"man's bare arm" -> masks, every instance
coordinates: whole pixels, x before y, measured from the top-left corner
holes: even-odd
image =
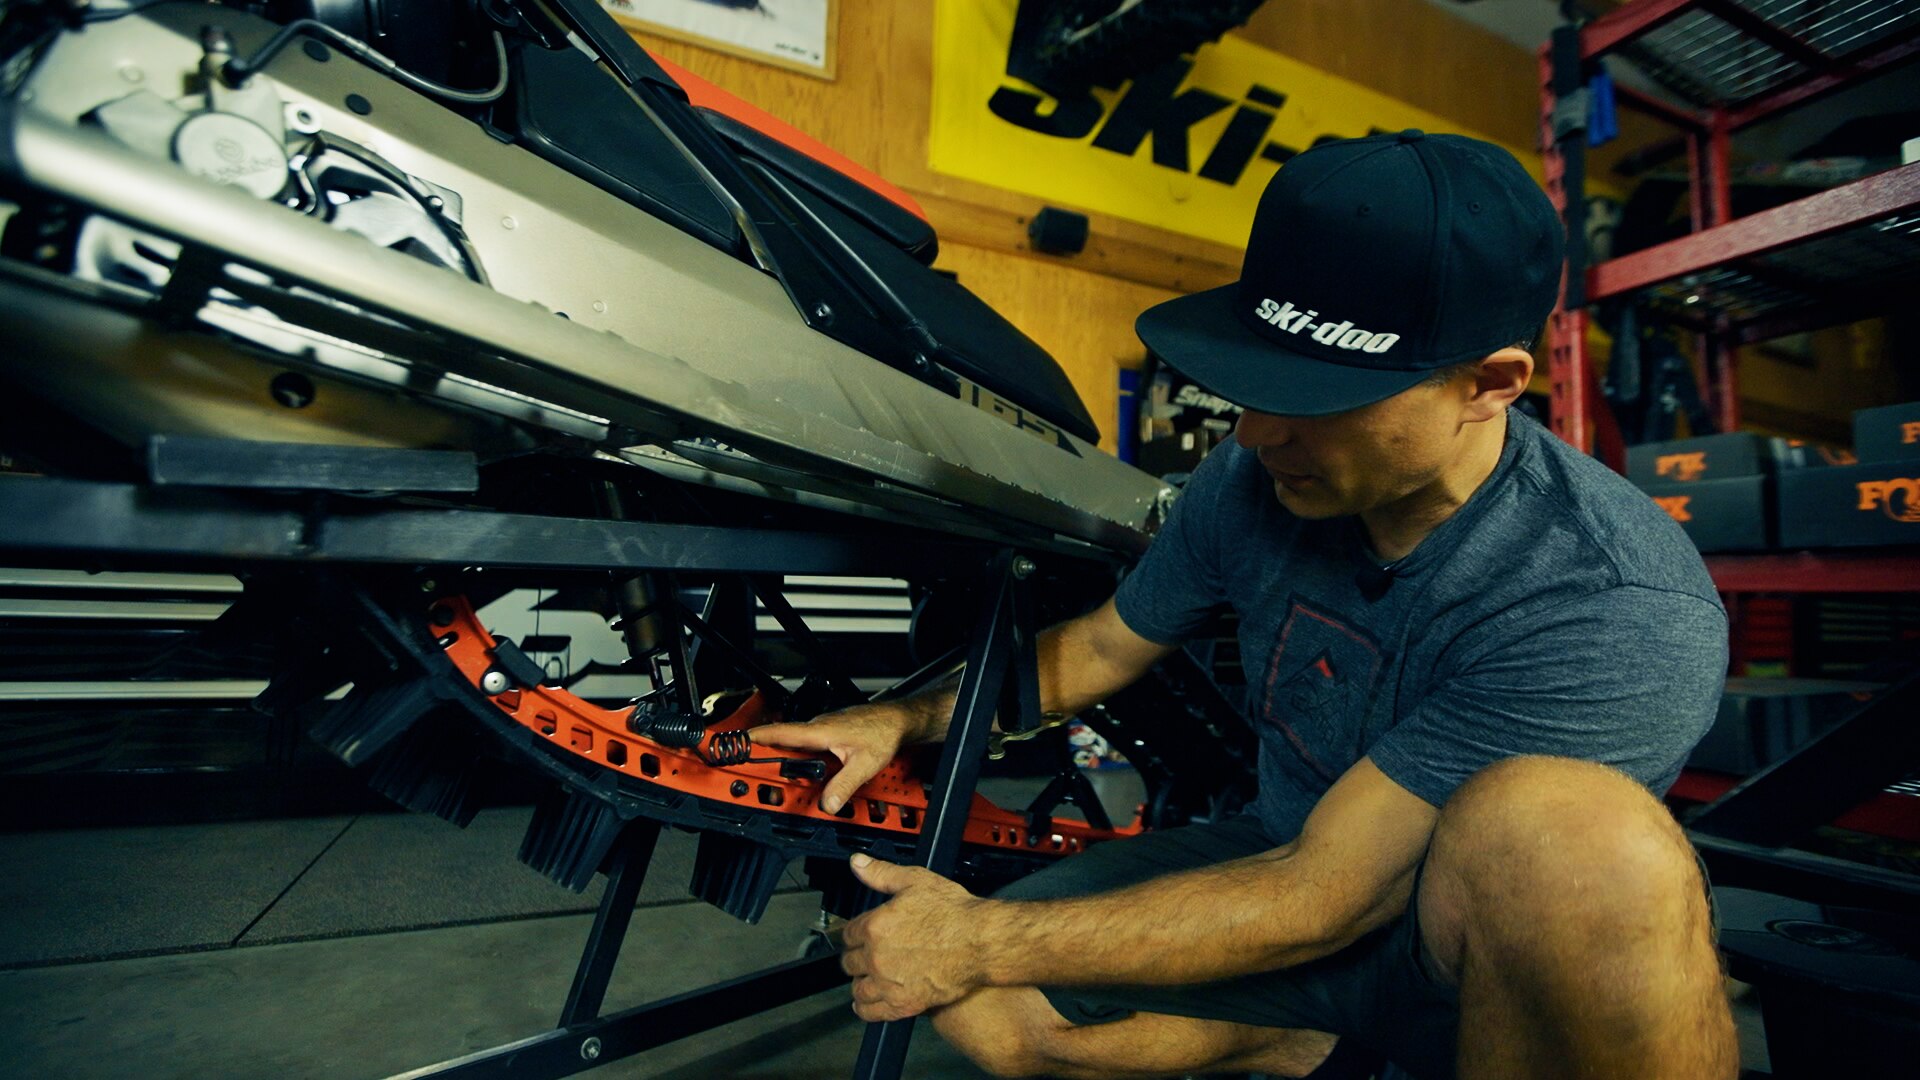
[[[841,760],[842,768],[829,779],[821,797],[821,807],[834,812],[862,785],[887,764],[904,744],[942,740],[951,721],[958,680],[950,680],[903,699],[856,706],[800,724],[778,723],[752,729],[755,743],[829,752]],[[1078,712],[1131,683],[1173,648],[1141,638],[1124,624],[1110,599],[1098,609],[1045,631],[1036,642],[1042,710],[1067,714]]]
[[[990,902],[978,914],[976,981],[989,985],[1186,984],[1290,967],[1334,952],[1404,911],[1437,815],[1435,808],[1403,789],[1363,758],[1321,798],[1295,842],[1261,855],[1160,878],[1115,892],[1065,900]]]
[[[1140,678],[1153,664],[1177,648],[1152,642],[1131,630],[1120,617],[1111,597],[1097,609],[1044,631],[1036,641],[1037,667],[1042,712],[1072,715],[1097,703]],[[956,681],[951,680],[904,700],[915,709],[916,729],[910,733],[910,742],[942,741],[951,721],[957,689]]]

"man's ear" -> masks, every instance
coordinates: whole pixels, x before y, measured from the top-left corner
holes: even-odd
[[[1532,354],[1518,347],[1507,347],[1494,352],[1483,359],[1474,373],[1474,382],[1471,395],[1465,403],[1467,422],[1481,422],[1493,418],[1519,398],[1529,385],[1534,369]]]

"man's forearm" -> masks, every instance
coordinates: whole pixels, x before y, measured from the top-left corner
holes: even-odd
[[[1293,878],[1290,849],[1162,877],[1116,892],[1062,900],[988,902],[980,917],[980,980],[991,986],[1134,984],[1182,985],[1289,967],[1330,954],[1349,943],[1363,928],[1354,917],[1331,911],[1330,894]]]
[[[1141,672],[1109,662],[1096,647],[1088,615],[1046,629],[1035,642],[1042,714],[1073,715],[1095,704],[1132,681]],[[961,674],[956,673],[896,702],[910,717],[906,741],[916,743],[942,741],[951,722]]]
[[[943,741],[951,722],[962,672],[957,672],[895,702],[908,715],[908,725],[904,734],[906,743],[927,743]]]

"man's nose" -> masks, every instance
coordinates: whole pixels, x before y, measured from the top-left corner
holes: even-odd
[[[1242,414],[1235,428],[1235,439],[1242,446],[1249,449],[1256,449],[1266,446],[1281,446],[1291,441],[1292,433],[1290,426],[1284,418],[1247,409]]]

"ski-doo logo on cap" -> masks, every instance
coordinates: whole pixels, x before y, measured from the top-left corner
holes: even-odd
[[[1392,333],[1377,333],[1355,327],[1350,321],[1330,322],[1314,322],[1318,310],[1299,310],[1290,302],[1279,302],[1267,297],[1261,301],[1256,310],[1257,317],[1280,329],[1293,334],[1308,333],[1314,341],[1348,350],[1356,350],[1374,354],[1384,353],[1400,340],[1400,335]]]

